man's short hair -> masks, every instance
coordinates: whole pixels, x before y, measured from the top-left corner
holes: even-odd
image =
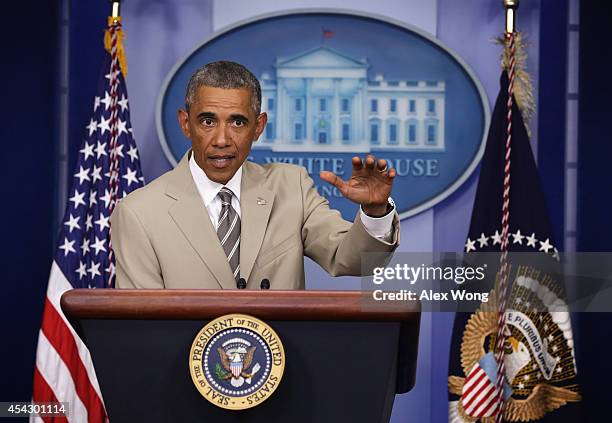
[[[192,75],[187,86],[185,101],[185,108],[188,113],[190,108],[195,101],[198,89],[202,86],[227,89],[240,89],[245,88],[250,92],[251,106],[258,116],[261,110],[261,89],[259,81],[252,72],[242,65],[231,61],[218,61],[209,63],[201,67]]]

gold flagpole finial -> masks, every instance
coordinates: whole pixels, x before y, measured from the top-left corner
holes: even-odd
[[[518,9],[520,1],[518,0],[502,0],[504,7],[506,11],[506,33],[511,34],[515,32],[516,16],[516,10]]]
[[[121,0],[110,0],[112,7],[111,15],[108,18],[108,27],[105,32],[104,41],[105,49],[111,54],[117,54],[116,58],[118,59],[123,76],[126,77],[127,73],[127,65],[123,43],[124,35],[121,25],[120,6]]]

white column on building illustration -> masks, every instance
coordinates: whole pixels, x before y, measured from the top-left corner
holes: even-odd
[[[425,122],[425,109],[426,105],[423,104],[422,94],[419,94],[415,100],[416,104],[416,120],[415,125],[416,123],[417,137],[417,144],[421,146],[425,145],[425,137],[426,133]]]
[[[445,100],[444,95],[439,95],[438,105],[439,107],[437,108],[438,112],[438,147],[441,149],[445,149]]]
[[[332,134],[330,134],[332,137],[332,144],[341,144],[340,129],[340,99],[339,94],[340,78],[334,78],[333,81],[334,89],[334,93],[333,106],[331,112],[332,112],[333,122]]]
[[[363,120],[361,127],[361,131],[363,135],[361,139],[363,140],[366,145],[368,145],[370,140],[369,139],[370,136],[368,130],[368,121],[369,121],[368,117],[370,112],[368,102],[369,95],[368,94],[368,86],[367,81],[364,77],[361,82],[361,88],[362,86],[361,93],[362,99],[361,103],[362,111],[361,115]]]
[[[363,140],[362,128],[362,124],[363,112],[361,109],[361,99],[362,91],[359,82],[356,87],[356,90],[351,100],[351,114],[352,118],[351,135],[351,145],[359,145],[359,140]]]
[[[360,133],[360,111],[358,106],[360,89],[359,91],[358,86],[356,92],[354,91],[350,99],[350,115],[351,119],[350,124],[350,144],[353,145],[357,144],[356,140],[361,139]]]
[[[285,102],[283,84],[283,79],[279,78],[277,81],[277,87],[276,91],[277,105],[276,115],[277,125],[276,132],[277,130],[277,136],[276,138],[280,144],[284,144],[288,142],[287,134],[285,128],[286,124],[285,111]]]
[[[313,130],[313,110],[314,106],[312,100],[311,92],[313,83],[313,78],[304,78],[304,82],[306,98],[303,106],[305,113],[305,133],[306,139],[305,144],[313,144],[314,137]]]

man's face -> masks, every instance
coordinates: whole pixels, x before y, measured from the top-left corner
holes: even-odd
[[[202,86],[198,89],[195,101],[190,107],[189,113],[183,110],[179,110],[178,115],[179,122],[185,136],[191,140],[194,157],[196,162],[210,180],[223,184],[227,183],[234,175],[248,156],[253,142],[257,140],[264,128],[267,121],[267,116],[264,112],[257,117],[251,105],[250,92],[246,89],[227,89]]]

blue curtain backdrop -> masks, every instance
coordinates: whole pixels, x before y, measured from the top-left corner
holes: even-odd
[[[72,175],[80,140],[91,113],[98,75],[103,54],[103,34],[109,9],[108,1],[98,0],[94,2],[47,1],[29,5],[17,2],[8,2],[3,5],[2,48],[0,75],[3,82],[0,121],[0,137],[2,148],[0,168],[2,184],[2,273],[0,291],[0,346],[0,401],[28,401],[31,397],[32,381],[37,336],[56,237],[59,229],[58,203],[66,200],[59,198],[59,153],[61,24],[62,8],[68,7],[69,40],[68,145],[68,175]]]
[[[54,2],[43,2],[35,7],[26,7],[15,2],[3,4],[3,23],[0,30],[2,47],[0,72],[2,83],[0,107],[0,137],[2,148],[0,163],[2,244],[1,248],[2,270],[0,293],[0,369],[0,401],[23,400],[30,398],[36,334],[39,326],[43,299],[53,248],[55,189],[54,179],[57,118],[57,71],[59,6]]]
[[[580,8],[579,119],[578,206],[577,246],[579,251],[612,251],[612,221],[611,217],[612,199],[612,173],[610,165],[612,154],[612,138],[610,134],[610,120],[612,116],[612,84],[610,80],[612,61],[609,47],[612,41],[609,24],[612,18],[612,8],[609,3],[602,0],[581,1]],[[583,388],[585,421],[603,421],[609,419],[610,392],[607,388],[612,376],[612,363],[610,356],[612,345],[612,313],[584,313],[579,316],[579,333],[577,355]]]
[[[60,89],[59,76],[61,9],[65,4],[69,9],[68,175],[71,175],[81,136],[89,119],[102,55],[102,38],[109,7],[108,1],[79,2],[67,0],[63,2],[41,2],[32,7],[10,2],[4,5],[4,15],[1,77],[4,82],[0,132],[4,150],[1,156],[3,241],[1,257],[4,271],[0,293],[1,347],[0,401],[29,400],[37,334],[58,223],[57,204],[66,200],[59,197],[57,188],[60,162],[58,130]],[[581,2],[580,63],[578,249],[584,251],[610,251],[612,229],[609,214],[612,198],[612,172],[607,162],[612,147],[607,123],[612,113],[612,91],[609,79],[610,59],[607,49],[611,39],[607,25],[611,21],[610,7],[602,0]],[[564,179],[565,100],[567,95],[566,79],[567,23],[567,1],[543,0],[539,4],[539,73],[534,75],[540,92],[537,119],[538,160],[554,232],[560,243],[563,239]],[[609,394],[604,388],[612,376],[612,367],[607,357],[612,344],[612,319],[610,314],[577,315],[577,350],[580,373],[590,422],[602,415]],[[136,7],[143,16],[153,7],[172,8],[172,2],[144,2],[126,0],[126,7]],[[451,13],[454,2],[439,0],[438,6],[439,23]],[[432,352],[440,363],[439,377],[444,377],[446,365],[444,345]],[[452,320],[452,316],[439,316],[431,330],[443,332]],[[136,138],[139,143],[156,134],[150,128],[143,128]],[[432,413],[432,421],[444,421],[444,407],[437,406],[438,411]],[[150,157],[154,167],[163,168],[163,157]],[[441,206],[438,215],[453,218],[452,211]],[[438,31],[450,35],[454,28],[446,25]],[[458,191],[447,202],[469,193]],[[438,388],[432,387],[431,396],[438,398]],[[498,66],[494,66],[494,79],[498,76]],[[169,25],[179,25],[170,18]],[[439,233],[435,239],[444,239]],[[451,236],[449,243],[457,241]]]

